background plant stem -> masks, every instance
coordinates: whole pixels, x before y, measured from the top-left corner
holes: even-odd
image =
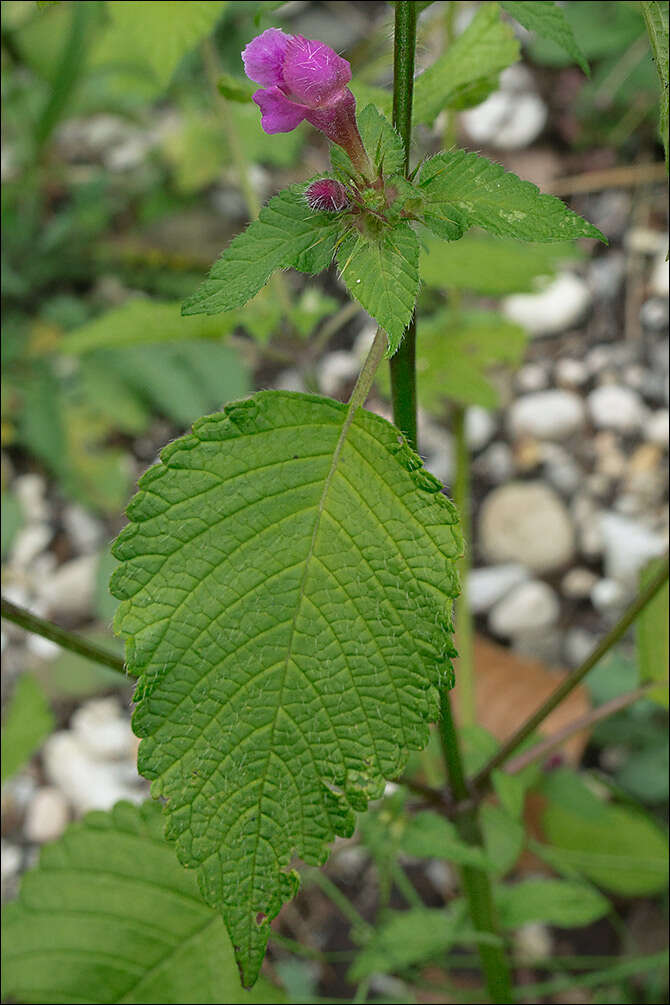
[[[53,623],[39,617],[3,598],[1,600],[1,616],[14,623],[24,629],[56,643],[61,647],[109,668],[129,678],[129,674],[122,659],[105,649],[100,647],[81,636],[61,628]]]
[[[393,123],[405,144],[405,174],[409,174],[414,65],[416,42],[416,8],[412,2],[397,2],[395,9],[393,115]],[[398,351],[391,361],[391,381],[394,421],[406,436],[411,446],[416,450],[416,378],[415,355],[416,322],[414,317]],[[442,689],[440,696],[441,711],[440,734],[447,773],[454,798],[465,803],[469,794],[450,703],[448,690]],[[484,871],[466,867],[461,870],[463,887],[473,924],[477,932],[497,935],[490,879]],[[479,943],[478,951],[490,1000],[502,1005],[513,1001],[511,976],[503,949],[497,945]],[[457,824],[461,836],[469,843],[482,846],[483,842],[476,809],[474,805],[460,813]]]

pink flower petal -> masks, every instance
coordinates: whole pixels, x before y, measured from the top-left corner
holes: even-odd
[[[326,105],[344,89],[351,79],[351,71],[350,64],[338,55],[328,46],[317,40],[309,40],[299,35],[289,37],[282,65],[283,79],[282,89],[298,103],[317,109]]]
[[[260,35],[250,41],[241,54],[245,68],[245,72],[248,78],[266,87],[279,86],[282,82],[282,65],[288,45],[292,37],[277,28],[269,28]]]
[[[264,131],[269,134],[289,132],[295,128],[304,120],[307,109],[291,101],[276,87],[256,91],[253,96],[253,100],[260,108],[262,113],[261,124]]]

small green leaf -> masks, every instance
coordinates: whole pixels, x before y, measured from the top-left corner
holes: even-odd
[[[573,212],[558,198],[540,192],[534,184],[522,180],[502,167],[474,153],[456,150],[436,155],[425,162],[421,169],[419,187],[425,202],[425,223],[440,236],[449,238],[449,227],[466,229],[472,226],[478,226],[498,236],[545,243],[573,240],[582,236],[607,241],[600,231]]]
[[[526,783],[520,775],[512,775],[503,771],[495,770],[492,775],[493,786],[503,808],[514,820],[521,820],[525,803]]]
[[[2,734],[1,780],[3,782],[14,774],[29,760],[54,728],[54,718],[43,690],[33,676],[24,673],[18,679],[6,713]]]
[[[498,73],[519,59],[520,47],[510,26],[501,21],[499,4],[491,2],[480,6],[469,26],[449,47],[447,51],[422,73],[415,81],[413,106],[415,121],[430,124],[444,108],[460,109],[483,101],[497,85]]]
[[[659,133],[665,150],[666,170],[669,163],[669,142],[668,138],[670,73],[669,72],[669,23],[668,4],[662,0],[643,0],[640,4],[649,37],[652,54],[659,78],[660,92]]]
[[[222,96],[227,100],[239,103],[245,103],[251,101],[256,87],[248,79],[234,76],[228,73],[224,73],[219,76],[217,83],[217,87]]]
[[[134,64],[147,69],[161,89],[165,88],[182,58],[203,38],[209,35],[227,5],[226,0],[193,0],[177,3],[166,0],[134,0],[133,4],[122,0],[108,0],[106,7],[110,23],[94,53],[94,63],[98,65],[111,63]]]
[[[140,737],[139,769],[152,783],[152,794],[168,799],[168,836],[176,840],[180,861],[198,870],[205,900],[221,908],[247,985],[255,981],[269,936],[269,922],[298,887],[289,863],[295,855],[312,864],[322,864],[333,836],[353,832],[354,814],[383,793],[384,779],[397,778],[411,750],[425,746],[429,722],[437,713],[435,684],[449,685],[451,642],[450,599],[458,588],[454,563],[462,548],[454,508],[393,426],[376,416],[321,397],[263,391],[195,424],[192,434],[164,448],[160,464],[146,472],[128,509],[129,522],[113,548],[121,564],[112,581],[112,592],[121,600],[115,627],[126,636],[128,667],[139,678],[133,727]]]
[[[441,955],[457,941],[462,938],[467,927],[465,907],[463,901],[459,900],[446,909],[416,908],[401,912],[388,912],[385,918],[376,927],[371,939],[359,953],[348,975],[350,980],[359,981],[376,973],[398,972],[408,967]]]
[[[424,285],[445,291],[451,289],[468,290],[488,296],[498,296],[521,292],[535,292],[537,279],[554,276],[560,263],[581,259],[582,255],[578,247],[570,242],[563,244],[527,244],[511,238],[493,237],[479,232],[472,232],[465,235],[458,243],[445,241],[431,235],[425,235],[420,260],[420,276]]]
[[[669,640],[668,609],[670,598],[668,580],[638,617],[636,628],[640,682],[658,682],[659,686],[649,693],[649,697],[667,708],[669,700],[668,689]],[[640,575],[640,585],[643,590],[662,568],[664,563],[663,559],[656,559],[648,564]]]
[[[470,865],[485,869],[491,867],[482,849],[466,844],[459,836],[454,824],[433,811],[423,811],[412,815],[398,842],[398,847],[405,853],[417,858],[438,858],[460,865]]]
[[[119,802],[110,812],[94,812],[69,827],[62,839],[42,849],[39,865],[23,876],[19,899],[2,910],[2,994],[27,1003],[84,1002],[101,1005],[117,1003],[200,1003],[279,1002],[286,1000],[280,991],[263,978],[251,993],[241,987],[230,943],[220,916],[202,901],[195,875],[182,868],[162,834],[161,807],[150,802],[138,807]]]
[[[486,856],[494,873],[501,877],[506,875],[515,865],[524,846],[525,835],[523,825],[511,816],[502,807],[491,804],[486,804],[480,810],[480,821],[483,832]]]
[[[606,898],[594,888],[584,883],[555,879],[530,878],[511,885],[501,885],[496,888],[495,896],[501,927],[508,929],[515,929],[532,922],[541,922],[566,928],[588,925],[609,913],[610,905]]]
[[[265,284],[276,269],[291,267],[312,274],[322,271],[330,264],[342,225],[338,214],[311,212],[304,198],[306,185],[301,183],[283,191],[269,201],[256,220],[234,239],[211,269],[209,277],[183,305],[182,314],[214,314],[244,306]]]
[[[668,874],[667,839],[652,820],[631,809],[602,802],[584,784],[574,772],[558,772],[545,778],[542,791],[550,802],[541,818],[548,845],[534,844],[533,849],[560,871],[584,876],[610,892],[630,896],[653,894],[665,888]]]
[[[408,223],[402,222],[393,227],[383,226],[377,237],[368,238],[353,229],[338,248],[337,260],[341,276],[351,294],[388,334],[388,357],[397,350],[413,313],[419,286],[419,247],[417,237]]]
[[[501,0],[502,6],[526,29],[554,42],[568,54],[580,67],[586,76],[590,76],[590,70],[585,56],[579,44],[571,26],[560,7],[555,2],[512,2],[512,0]]]

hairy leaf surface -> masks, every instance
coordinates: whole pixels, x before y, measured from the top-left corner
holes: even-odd
[[[181,862],[198,868],[204,899],[222,909],[246,985],[255,981],[269,935],[269,921],[297,888],[297,875],[289,870],[293,855],[313,864],[324,862],[330,840],[353,831],[353,809],[363,809],[403,767],[410,749],[425,745],[428,721],[436,716],[436,683],[449,683],[451,644],[450,599],[458,589],[453,561],[462,548],[454,508],[393,427],[377,416],[316,396],[264,391],[196,423],[192,434],[166,447],[161,462],[144,476],[114,550],[122,564],[112,580],[112,590],[121,602],[115,625],[128,638],[127,657],[131,671],[139,676],[133,725],[141,740],[138,767],[153,783],[153,794],[168,799],[168,835],[176,840]]]
[[[451,240],[462,235],[457,232],[476,225],[498,236],[541,242],[567,241],[582,237],[607,241],[598,229],[573,212],[558,198],[541,192],[533,183],[522,180],[499,165],[473,153],[457,150],[432,157],[422,166],[419,187],[425,201],[425,223],[439,236]]]
[[[668,53],[669,35],[669,15],[667,2],[658,2],[658,0],[642,0],[640,5],[645,20],[653,58],[659,78],[660,90],[659,133],[664,146],[667,169],[669,156],[668,128],[669,114],[669,57]]]
[[[314,274],[326,269],[332,260],[336,240],[341,229],[339,214],[311,212],[304,198],[305,184],[301,184],[282,191],[264,206],[258,218],[233,240],[213,266],[207,279],[183,305],[182,312],[187,315],[204,313],[213,314],[244,306],[265,284],[275,270],[292,266],[300,271]]]
[[[419,246],[417,238],[409,224],[403,222],[395,226],[384,228],[376,238],[367,238],[354,229],[342,242],[338,250],[337,259],[341,275],[350,293],[373,317],[387,333],[389,342],[387,355],[392,355],[397,349],[413,313],[419,286]]]
[[[110,812],[93,812],[70,827],[59,841],[43,848],[38,867],[24,875],[18,901],[3,909],[3,995],[29,1003],[188,1003],[283,1002],[283,994],[263,979],[250,994],[241,987],[230,944],[220,915],[202,901],[195,876],[180,866],[171,847],[164,839],[160,805],[150,802],[138,807],[119,802]]]

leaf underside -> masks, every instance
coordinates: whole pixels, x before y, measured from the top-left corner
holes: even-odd
[[[19,900],[3,908],[2,931],[2,994],[29,1003],[187,1003],[275,1002],[284,1000],[282,994],[264,979],[251,994],[242,991],[229,940],[219,915],[202,901],[195,876],[178,865],[173,848],[164,840],[161,806],[150,802],[138,807],[119,802],[110,812],[94,812],[69,827],[63,837],[42,849],[38,866],[23,876]]]
[[[451,644],[450,599],[458,591],[454,563],[462,548],[454,508],[390,423],[360,409],[347,419],[347,406],[315,396],[263,391],[195,424],[193,434],[166,447],[161,462],[143,477],[114,550],[122,564],[112,580],[112,591],[121,601],[115,627],[128,637],[127,658],[131,671],[139,676],[133,725],[140,738],[139,768],[153,783],[153,794],[168,799],[168,832],[184,865],[197,867],[205,900],[222,909],[246,986],[254,982],[264,955],[270,920],[297,888],[297,875],[288,869],[295,854],[308,863],[321,864],[335,835],[352,833],[354,815],[383,791],[384,780],[398,776],[411,749],[425,745],[428,722],[437,715],[435,684],[449,684]]]
[[[586,76],[590,75],[589,66],[585,56],[576,38],[571,25],[558,4],[553,2],[539,2],[535,0],[531,2],[512,2],[512,0],[502,0],[502,6],[526,29],[554,42],[566,52],[580,67]]]

